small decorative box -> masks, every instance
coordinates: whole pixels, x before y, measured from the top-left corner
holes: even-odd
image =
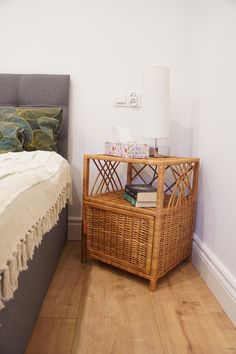
[[[111,142],[106,142],[105,145],[105,154],[116,156],[124,157],[137,158],[144,158],[149,157],[149,145],[147,144],[140,144],[133,142],[119,142],[115,143]]]

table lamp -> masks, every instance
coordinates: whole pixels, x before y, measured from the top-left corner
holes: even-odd
[[[168,155],[169,135],[169,67],[155,66],[153,67],[147,67],[143,69],[143,95],[142,102],[144,115],[143,118],[144,125],[143,126],[143,136],[150,141],[150,156],[156,157],[162,155]]]

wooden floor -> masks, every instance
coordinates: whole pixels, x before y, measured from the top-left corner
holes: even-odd
[[[147,281],[104,264],[94,261],[90,261],[85,265],[81,264],[79,258],[79,242],[71,241],[66,245],[58,266],[25,354],[153,354],[170,354],[198,353],[211,354],[236,353],[236,331],[190,262],[183,264],[159,281],[157,292],[149,292]]]

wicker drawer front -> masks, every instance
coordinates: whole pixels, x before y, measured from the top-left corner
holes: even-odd
[[[154,218],[149,216],[139,215],[135,213],[123,213],[122,210],[118,210],[113,208],[106,208],[89,204],[86,206],[87,222],[87,245],[88,251],[92,253],[94,251],[102,256],[103,260],[107,258],[109,260],[125,266],[125,265],[142,272],[146,274],[150,274],[152,247],[154,227]]]

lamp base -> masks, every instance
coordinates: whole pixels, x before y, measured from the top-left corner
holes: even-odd
[[[159,147],[153,146],[151,147],[149,147],[149,156],[152,157],[159,157],[158,148]]]
[[[168,157],[169,155],[169,149],[168,147],[164,147],[160,146],[161,147],[155,146],[150,146],[149,149],[149,157],[153,157],[155,158],[160,157],[164,158],[162,157]]]

